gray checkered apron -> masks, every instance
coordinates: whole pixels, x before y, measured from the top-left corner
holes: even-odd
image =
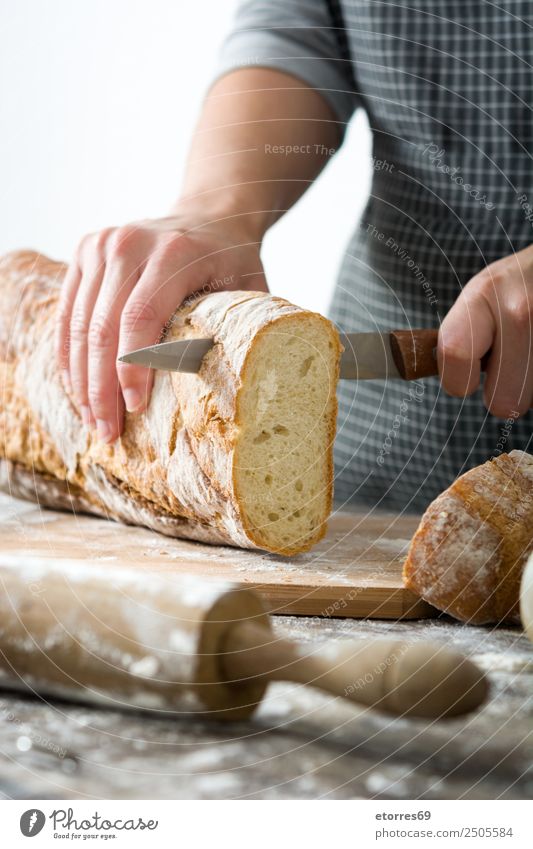
[[[322,90],[342,120],[357,106],[366,109],[373,136],[373,182],[367,206],[348,246],[329,314],[343,332],[438,326],[468,280],[486,265],[533,243],[533,0],[419,0],[415,3],[387,0],[349,0],[337,3],[297,0],[283,3],[244,3],[244,25],[259,64],[288,69]],[[335,460],[337,500],[361,502],[396,509],[421,510],[460,473],[503,450],[530,446],[532,413],[510,424],[489,415],[483,405],[481,391],[466,399],[449,398],[435,378],[411,384],[395,381],[341,382]]]

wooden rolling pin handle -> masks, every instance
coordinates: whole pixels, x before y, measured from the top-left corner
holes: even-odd
[[[438,376],[437,351],[438,329],[414,329],[411,330],[390,331],[390,343],[392,355],[396,366],[402,378],[409,381],[432,376]],[[489,360],[490,352],[481,359],[481,372],[485,371]]]
[[[247,681],[251,678],[292,681],[317,687],[335,695],[396,715],[407,715],[431,718],[442,718],[468,713],[482,704],[487,695],[487,683],[483,672],[460,654],[438,645],[427,643],[408,644],[404,642],[379,640],[328,647],[324,654],[304,655],[301,648],[285,640],[277,639],[260,626],[249,623],[239,623],[228,632],[223,648],[222,669],[230,682]]]

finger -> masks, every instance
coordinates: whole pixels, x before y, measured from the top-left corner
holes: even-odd
[[[491,348],[495,334],[495,323],[493,314],[487,301],[478,289],[476,284],[470,288],[472,280],[463,291],[444,319],[439,332],[437,354],[440,378],[444,389],[453,396],[465,397],[473,393],[479,387],[481,368],[481,359]]]
[[[86,253],[81,264],[82,270],[81,281],[74,300],[70,324],[70,346],[69,367],[73,393],[79,407],[83,422],[87,426],[94,426],[94,420],[91,414],[88,396],[88,370],[87,366],[88,348],[88,333],[91,317],[104,274],[105,264],[104,258],[92,251]]]
[[[58,317],[55,340],[55,348],[57,363],[64,385],[68,392],[72,392],[69,363],[70,349],[70,322],[74,301],[81,279],[81,271],[76,258],[69,266],[62,285],[58,302]]]
[[[493,415],[503,418],[517,418],[529,409],[533,395],[532,345],[533,335],[532,306],[529,302],[525,291],[512,295],[507,287],[505,302],[497,305],[502,308],[496,323],[496,335],[487,369],[484,391],[485,405]],[[520,281],[519,286],[524,290],[524,283]]]
[[[97,436],[105,442],[113,441],[121,433],[123,425],[124,405],[118,379],[116,364],[120,327],[121,314],[139,276],[140,264],[134,248],[130,250],[122,244],[108,255],[104,277],[93,311],[89,330],[88,359],[88,396],[92,414],[96,421]]]
[[[124,308],[121,319],[119,345],[119,355],[157,343],[160,339],[162,330],[176,309],[187,295],[200,287],[201,281],[209,280],[209,270],[206,258],[194,258],[189,262],[183,252],[180,258],[180,268],[176,271],[176,254],[168,249],[152,255],[141,277],[132,292]],[[117,363],[118,374],[127,410],[136,412],[146,408],[153,382],[153,371],[137,366]]]

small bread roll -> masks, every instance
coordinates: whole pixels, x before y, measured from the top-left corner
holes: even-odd
[[[519,603],[520,583],[524,565],[533,546],[533,457],[523,451],[513,450],[469,471],[460,477],[428,507],[412,540],[403,572],[405,585],[437,608],[463,621],[478,624],[505,622],[520,623]]]

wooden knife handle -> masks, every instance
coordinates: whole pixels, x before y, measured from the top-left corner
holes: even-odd
[[[438,329],[414,329],[412,330],[399,330],[390,332],[390,343],[392,355],[401,377],[406,380],[414,380],[426,377],[439,375],[436,352],[438,336]],[[485,372],[490,356],[490,351],[481,359],[481,371]]]
[[[421,378],[438,375],[438,370],[436,352],[438,333],[437,329],[416,329],[412,330],[399,330],[390,332],[390,343],[392,355],[401,377],[406,380],[415,380]]]

